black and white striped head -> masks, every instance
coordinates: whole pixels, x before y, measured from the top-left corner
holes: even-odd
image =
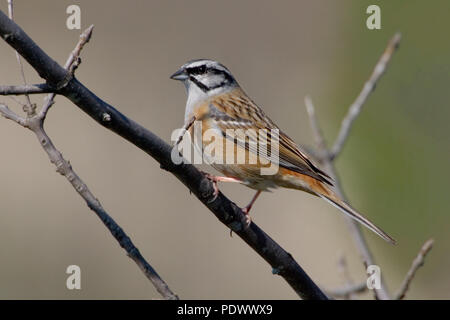
[[[206,59],[191,60],[185,64],[169,78],[182,81],[183,81],[188,91],[191,89],[199,89],[207,94],[233,88],[237,86],[237,82],[236,81],[228,69],[217,61]]]

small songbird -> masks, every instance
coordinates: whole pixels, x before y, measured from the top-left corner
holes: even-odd
[[[227,68],[216,61],[205,59],[201,59],[188,62],[172,75],[171,79],[183,81],[188,95],[185,112],[184,128],[193,134],[193,123],[201,122],[202,132],[212,130],[225,142],[234,143],[234,148],[230,150],[224,148],[218,152],[236,152],[240,148],[246,152],[245,160],[255,157],[256,152],[250,143],[238,143],[236,138],[228,134],[230,129],[278,130],[278,155],[277,159],[269,159],[279,167],[275,174],[267,175],[261,174],[262,161],[257,161],[242,163],[210,163],[213,167],[224,175],[224,177],[207,175],[213,181],[215,188],[218,181],[233,182],[239,182],[257,191],[250,203],[243,210],[250,224],[249,212],[255,201],[262,191],[267,191],[271,188],[282,187],[300,190],[322,198],[371,230],[387,241],[394,244],[395,240],[382,230],[354,209],[334,192],[332,179],[313,162],[310,157],[269,118],[258,105],[253,102],[241,88],[233,76]],[[212,141],[209,139],[202,139],[203,147]],[[267,143],[271,144],[268,138]]]

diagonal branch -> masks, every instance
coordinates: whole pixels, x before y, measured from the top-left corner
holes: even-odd
[[[401,34],[397,32],[389,42],[384,52],[377,63],[371,75],[364,85],[362,90],[356,99],[350,107],[346,116],[343,120],[341,127],[335,142],[331,149],[330,156],[331,160],[337,157],[341,151],[348,137],[354,121],[360,113],[369,96],[374,90],[378,81],[385,72],[393,54],[398,47],[401,39]]]
[[[417,256],[412,263],[412,264],[402,283],[398,292],[394,298],[398,300],[402,300],[405,296],[409,288],[410,284],[414,277],[418,269],[424,265],[426,255],[430,252],[432,248],[434,243],[434,239],[429,239],[424,243],[419,252]]]
[[[327,299],[326,295],[322,292],[290,254],[283,249],[253,222],[246,230],[241,222],[246,220],[241,209],[220,192],[216,197],[212,183],[192,165],[183,163],[178,165],[174,164],[171,159],[172,147],[150,131],[133,121],[99,98],[74,77],[67,81],[68,72],[47,55],[24,31],[0,11],[0,34],[5,41],[20,53],[23,58],[29,63],[48,84],[56,88],[66,97],[100,124],[126,139],[147,153],[160,163],[161,167],[173,174],[190,189],[195,196],[223,223],[239,236],[265,260],[272,266],[274,274],[281,275],[302,299]]]

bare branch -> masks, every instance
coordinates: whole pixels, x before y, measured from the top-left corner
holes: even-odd
[[[434,243],[434,239],[429,239],[424,243],[415,259],[414,260],[402,283],[398,292],[395,297],[395,299],[402,300],[405,296],[409,288],[410,284],[414,277],[418,269],[424,265],[425,259],[427,255],[431,250]]]
[[[172,147],[150,131],[133,121],[99,98],[82,84],[74,76],[67,82],[69,72],[63,68],[51,58],[18,26],[0,11],[0,34],[5,41],[19,52],[38,73],[42,77],[52,86],[56,87],[66,97],[100,124],[123,137],[147,153],[160,163],[161,167],[173,174],[190,189],[195,196],[224,224],[240,237],[266,261],[272,266],[273,273],[282,276],[302,299],[327,299],[327,297],[317,286],[289,253],[282,248],[253,222],[245,229],[241,221],[245,221],[244,214],[241,209],[220,192],[216,196],[211,182],[196,168],[192,165],[184,163],[178,165],[173,163],[171,157]]]
[[[80,36],[80,38],[76,46],[68,58],[63,68],[68,71],[68,75],[67,80],[68,81],[72,78],[76,69],[81,62],[80,57],[81,50],[83,49],[84,45],[88,43],[91,38],[94,26],[92,25],[86,29]],[[46,116],[49,110],[54,103],[55,93],[50,93],[46,98],[43,106],[40,113],[40,117],[45,119]]]
[[[135,262],[153,284],[159,293],[166,299],[178,299],[178,297],[172,292],[168,286],[160,277],[157,273],[143,257],[123,230],[107,213],[103,208],[98,200],[92,193],[87,186],[75,172],[69,162],[65,160],[60,152],[56,148],[48,136],[43,128],[43,123],[44,119],[36,115],[25,119],[18,116],[5,105],[0,104],[0,113],[6,118],[12,120],[34,132],[41,145],[49,157],[51,162],[56,166],[57,172],[66,177],[80,196],[85,200],[89,208],[95,212],[119,243],[126,251],[129,257],[135,261]]]
[[[13,121],[17,123],[22,126],[26,127],[27,126],[26,119],[23,118],[19,116],[11,110],[5,105],[4,104],[0,104],[0,111],[1,115],[5,117],[5,118]]]
[[[343,286],[339,288],[326,290],[326,292],[329,296],[338,298],[342,298],[345,300],[351,300],[355,294],[364,293],[367,289],[367,282],[362,282],[358,284],[354,284],[350,274],[348,266],[347,261],[343,254],[339,257],[338,264],[338,271],[342,278],[344,282]]]
[[[331,150],[330,154],[331,160],[337,157],[341,151],[347,139],[353,123],[354,121],[360,113],[364,104],[369,96],[375,88],[378,81],[384,73],[393,54],[398,47],[401,39],[401,33],[396,33],[390,41],[375,67],[371,75],[365,84],[362,90],[356,99],[350,107],[346,116],[343,120],[338,136]]]
[[[350,298],[353,294],[358,294],[363,293],[368,289],[367,287],[367,283],[365,282],[361,282],[363,283],[347,285],[341,288],[339,288],[328,290],[326,292],[329,296],[336,297],[338,297],[346,299]]]
[[[326,151],[326,143],[318,122],[315,111],[315,108],[311,99],[310,96],[306,96],[304,100],[307,112],[309,116],[311,128],[313,132],[317,148],[321,151]]]
[[[41,94],[55,92],[55,89],[44,83],[40,84],[24,85],[4,85],[0,86],[0,95],[6,96],[10,95],[14,95],[37,94]]]
[[[83,49],[84,45],[88,43],[90,41],[92,34],[94,26],[95,25],[91,25],[80,35],[80,39],[77,44],[73,51],[72,51],[65,64],[64,67],[66,70],[70,70],[70,69],[80,56],[81,50]]]

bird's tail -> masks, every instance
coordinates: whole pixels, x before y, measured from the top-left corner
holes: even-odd
[[[344,201],[336,197],[332,197],[320,194],[319,195],[320,197],[339,209],[353,219],[359,222],[374,232],[388,242],[392,244],[396,244],[395,240],[385,232],[359,213]]]
[[[351,218],[357,221],[362,224],[366,227],[374,232],[382,238],[388,242],[392,244],[396,244],[396,241],[385,232],[369,220],[363,216],[344,201],[333,192],[330,188],[319,181],[311,179],[309,182],[310,188],[313,192],[315,194],[328,202],[340,210]]]

